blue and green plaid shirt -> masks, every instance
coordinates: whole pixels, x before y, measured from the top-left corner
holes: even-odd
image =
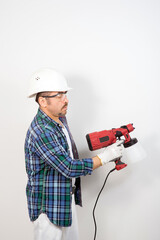
[[[62,127],[48,116],[41,110],[39,109],[27,132],[25,143],[25,155],[26,169],[28,177],[28,181],[26,189],[29,214],[31,221],[33,221],[37,219],[40,213],[46,213],[51,222],[59,226],[70,226],[72,223],[72,211],[71,206],[72,196],[72,178],[76,178],[76,191],[75,196],[76,204],[82,205],[81,204],[80,176],[91,174],[93,169],[93,162],[91,158],[83,159],[71,159],[69,149],[66,137],[62,130]],[[71,139],[74,158],[78,158],[76,147],[68,127],[65,116],[60,119],[67,129]]]

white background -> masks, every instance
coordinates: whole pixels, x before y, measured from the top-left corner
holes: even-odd
[[[26,131],[37,110],[37,105],[33,99],[27,99],[29,77],[33,72],[42,67],[52,67],[63,73],[66,77],[70,86],[74,88],[69,95],[68,121],[73,135],[78,147],[81,158],[93,156],[97,153],[89,151],[85,137],[87,133],[116,127],[133,122],[136,129],[130,136],[137,137],[146,154],[146,158],[142,161],[133,164],[128,162],[128,167],[121,171],[112,173],[102,194],[96,210],[98,230],[97,240],[107,239],[112,240],[160,240],[160,234],[160,150],[160,116],[159,112],[160,106],[159,95],[160,81],[160,2],[156,0],[92,0],[61,0],[0,0],[0,64],[1,68],[0,73],[1,86],[0,90],[1,128],[1,137],[0,141],[1,151],[0,186],[1,197],[0,202],[0,239],[33,240],[32,225],[29,220],[26,201],[25,188],[27,179],[25,171],[24,154],[23,148]],[[93,174],[82,178],[83,198],[83,208],[77,207],[80,232],[80,240],[84,239],[89,240],[93,239],[94,229],[92,214],[93,205],[106,175],[113,166],[111,164],[102,168],[95,170]]]

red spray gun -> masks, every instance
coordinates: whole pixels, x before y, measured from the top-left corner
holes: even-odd
[[[88,144],[89,148],[91,151],[100,149],[104,147],[106,147],[114,143],[118,140],[121,140],[121,138],[123,135],[125,139],[123,144],[125,148],[129,147],[133,145],[139,141],[135,138],[131,138],[129,134],[129,133],[135,129],[133,126],[133,124],[129,124],[127,125],[122,126],[119,128],[114,128],[111,130],[105,130],[98,132],[94,132],[86,135],[86,137]],[[115,161],[116,167],[114,167],[118,170],[120,170],[127,166],[128,165],[124,163],[119,159]]]

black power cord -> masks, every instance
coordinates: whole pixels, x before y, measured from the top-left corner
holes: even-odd
[[[115,168],[111,170],[107,175],[104,181],[104,183],[97,197],[93,210],[93,215],[94,223],[95,227],[94,240],[96,239],[97,229],[97,227],[95,215],[95,210],[100,196],[104,188],[109,175],[111,174],[109,173],[111,173],[115,170],[117,169]]]

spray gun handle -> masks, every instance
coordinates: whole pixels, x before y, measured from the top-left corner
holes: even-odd
[[[123,163],[120,158],[116,160],[115,163],[116,164],[115,168],[116,170],[120,170],[126,167],[128,165],[124,163]]]

